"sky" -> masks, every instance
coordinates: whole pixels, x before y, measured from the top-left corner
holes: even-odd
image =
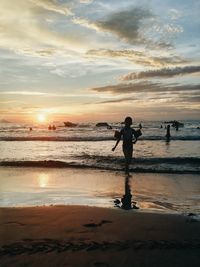
[[[150,120],[193,119],[199,119],[200,97],[200,0],[122,0],[71,0],[0,0],[0,120],[5,120],[17,122],[33,122],[39,119],[49,121],[71,121],[75,122],[98,121],[120,121],[127,115],[131,116],[138,121]]]

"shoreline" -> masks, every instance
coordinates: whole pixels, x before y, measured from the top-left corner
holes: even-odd
[[[176,211],[172,212],[173,211],[165,211],[149,209],[141,209],[135,210],[134,208],[127,210],[122,209],[115,206],[110,206],[110,207],[90,205],[80,205],[74,204],[76,205],[68,204],[51,204],[47,205],[43,204],[44,205],[33,205],[27,206],[29,205],[15,206],[0,206],[0,213],[2,209],[3,210],[10,209],[17,210],[24,209],[28,209],[37,208],[35,209],[44,208],[53,208],[53,207],[57,208],[74,207],[78,207],[103,209],[114,210],[114,211],[123,210],[121,211],[132,213],[137,212],[140,214],[153,214],[171,216],[180,216],[185,218],[188,220],[200,221],[200,215],[195,213],[189,212],[191,213],[180,213]]]
[[[13,208],[0,208],[0,252],[1,266],[39,266],[38,264],[45,266],[156,266],[198,266],[200,262],[199,254],[200,250],[200,222],[194,220],[180,215],[172,215],[120,210],[82,206],[53,206],[51,207]]]
[[[85,165],[80,163],[78,164],[74,163],[70,163],[56,160],[45,160],[41,161],[1,161],[0,164],[0,168],[5,168],[9,167],[18,168],[34,168],[55,169],[87,169],[91,170],[108,171],[119,172],[123,173],[124,171],[123,167],[117,168],[118,167],[113,168],[108,166],[101,166],[86,164]],[[153,167],[155,168],[145,168],[137,166],[133,168],[131,167],[129,170],[131,174],[138,173],[148,173],[169,174],[191,174],[198,175],[200,174],[200,170],[194,170],[196,169],[190,170],[186,170],[168,169],[162,168],[162,161],[162,159],[160,164],[158,164],[158,162],[151,164],[155,166]],[[194,160],[193,164],[194,164],[193,168],[199,166],[200,159],[199,158],[195,158],[191,160]],[[138,160],[136,160],[136,164],[138,164]],[[161,167],[159,170],[158,166]],[[173,165],[175,163],[172,163],[172,167]],[[188,159],[184,159],[185,161]],[[140,164],[144,162],[140,161],[142,162]]]

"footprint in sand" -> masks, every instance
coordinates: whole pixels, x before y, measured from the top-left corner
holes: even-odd
[[[18,222],[14,221],[10,221],[5,223],[6,224],[15,224],[21,226],[25,226],[25,224]]]
[[[94,265],[96,267],[109,267],[109,264],[104,262],[95,262]]]
[[[112,223],[112,221],[107,220],[103,220],[99,223],[91,223],[85,224],[82,226],[87,227],[92,227],[90,228],[95,227],[99,227],[103,225],[104,224],[108,223]]]

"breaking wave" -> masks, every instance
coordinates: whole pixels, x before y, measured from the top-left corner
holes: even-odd
[[[115,140],[113,136],[72,136],[68,137],[56,136],[27,136],[23,137],[16,136],[18,137],[9,136],[11,137],[8,136],[4,137],[0,137],[0,141],[45,141],[64,142],[69,141],[67,142],[74,141],[106,141]],[[173,136],[175,137],[171,137],[170,140],[174,140],[179,141],[177,140],[184,141],[198,141],[200,140],[200,136]],[[140,137],[140,140],[149,141],[147,140],[155,141],[159,141],[166,140],[166,138],[161,136],[148,136],[144,137]]]
[[[106,170],[115,171],[124,171],[124,159],[121,157],[116,157],[116,158],[105,156],[107,157],[101,156],[86,156],[85,154],[84,159],[80,156],[79,160],[69,161],[68,162],[55,160],[45,160],[33,161],[29,160],[21,161],[1,161],[0,166],[13,167],[27,167],[50,168],[90,168]],[[133,164],[129,167],[131,172],[158,173],[187,173],[200,174],[200,158],[193,158],[187,157],[185,158],[138,158],[133,160]]]

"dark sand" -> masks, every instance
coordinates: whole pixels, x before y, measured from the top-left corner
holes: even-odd
[[[180,215],[172,215],[147,213],[143,213],[139,211],[131,210],[127,211],[118,209],[111,209],[80,206],[54,206],[50,207],[14,208],[0,208],[0,266],[57,266],[96,266],[100,267],[107,266],[120,266],[128,267],[136,266],[140,267],[147,266],[190,266],[200,266],[200,223],[191,216],[184,217]]]

